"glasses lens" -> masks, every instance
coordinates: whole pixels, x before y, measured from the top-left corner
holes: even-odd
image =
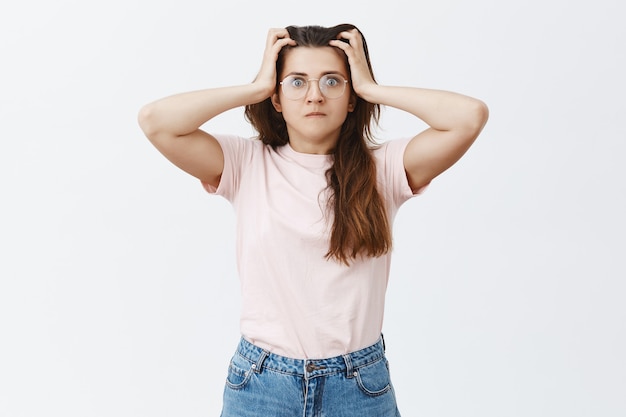
[[[320,90],[324,96],[330,99],[338,98],[342,96],[344,92],[346,83],[345,79],[339,75],[333,74],[328,74],[320,78],[319,83]]]
[[[307,91],[308,87],[307,80],[301,77],[293,76],[287,76],[281,83],[282,89],[284,94],[286,98],[295,100],[304,97]]]
[[[326,74],[318,80],[313,79],[309,81],[318,81],[320,90],[324,97],[331,99],[339,98],[343,95],[347,81],[342,76],[335,74]],[[294,76],[292,75],[287,77],[280,83],[283,93],[287,99],[296,100],[303,98],[306,94],[308,90],[308,80],[300,76]]]

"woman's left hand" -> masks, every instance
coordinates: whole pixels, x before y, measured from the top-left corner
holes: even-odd
[[[357,94],[362,97],[368,86],[376,85],[368,66],[364,48],[362,36],[356,28],[351,30],[339,33],[337,40],[331,40],[330,45],[343,50],[347,57],[350,67],[352,87]],[[342,41],[343,39],[349,42]]]

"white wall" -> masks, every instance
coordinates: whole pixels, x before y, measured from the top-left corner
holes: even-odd
[[[147,101],[180,91],[249,82],[259,67],[267,29],[294,24],[356,23],[367,36],[378,82],[448,89],[482,98],[491,108],[490,122],[465,158],[434,182],[426,194],[405,204],[397,218],[394,263],[388,297],[385,330],[399,404],[404,416],[594,416],[626,416],[626,266],[624,261],[626,197],[624,98],[626,91],[626,35],[618,0],[501,2],[494,1],[376,2],[222,2],[122,0],[2,3],[0,15],[0,417],[218,416],[227,362],[237,342],[238,285],[234,267],[233,212],[225,200],[207,195],[195,180],[176,169],[151,147],[136,125],[136,111]],[[390,139],[415,134],[423,124],[389,108],[383,116],[381,138]],[[211,125],[212,131],[252,134],[239,109],[219,117]]]

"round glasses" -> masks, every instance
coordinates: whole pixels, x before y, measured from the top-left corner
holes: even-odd
[[[348,82],[343,76],[336,74],[327,74],[318,79],[306,79],[301,76],[295,75],[288,76],[280,82],[284,96],[288,99],[293,100],[297,100],[302,98],[306,95],[309,88],[309,82],[314,81],[318,81],[319,88],[322,95],[328,99],[336,99],[342,96],[345,90],[346,85]]]

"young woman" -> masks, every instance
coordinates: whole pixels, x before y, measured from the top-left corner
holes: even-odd
[[[207,191],[224,197],[232,203],[237,215],[237,260],[242,296],[241,327],[242,338],[230,364],[224,394],[223,417],[282,416],[382,417],[399,415],[390,378],[381,334],[385,294],[389,272],[393,219],[400,206],[458,160],[466,152],[486,123],[488,111],[481,101],[455,93],[416,88],[383,86],[375,83],[365,41],[358,28],[347,24],[329,28],[314,26],[270,30],[260,71],[251,84],[184,93],[162,99],[143,107],[138,117],[141,127],[154,146],[173,163],[201,181]],[[413,138],[374,143],[370,125],[378,121],[380,105],[390,106],[409,112],[430,126]],[[245,105],[245,115],[259,135],[254,139],[209,134],[199,128],[217,114]]]

